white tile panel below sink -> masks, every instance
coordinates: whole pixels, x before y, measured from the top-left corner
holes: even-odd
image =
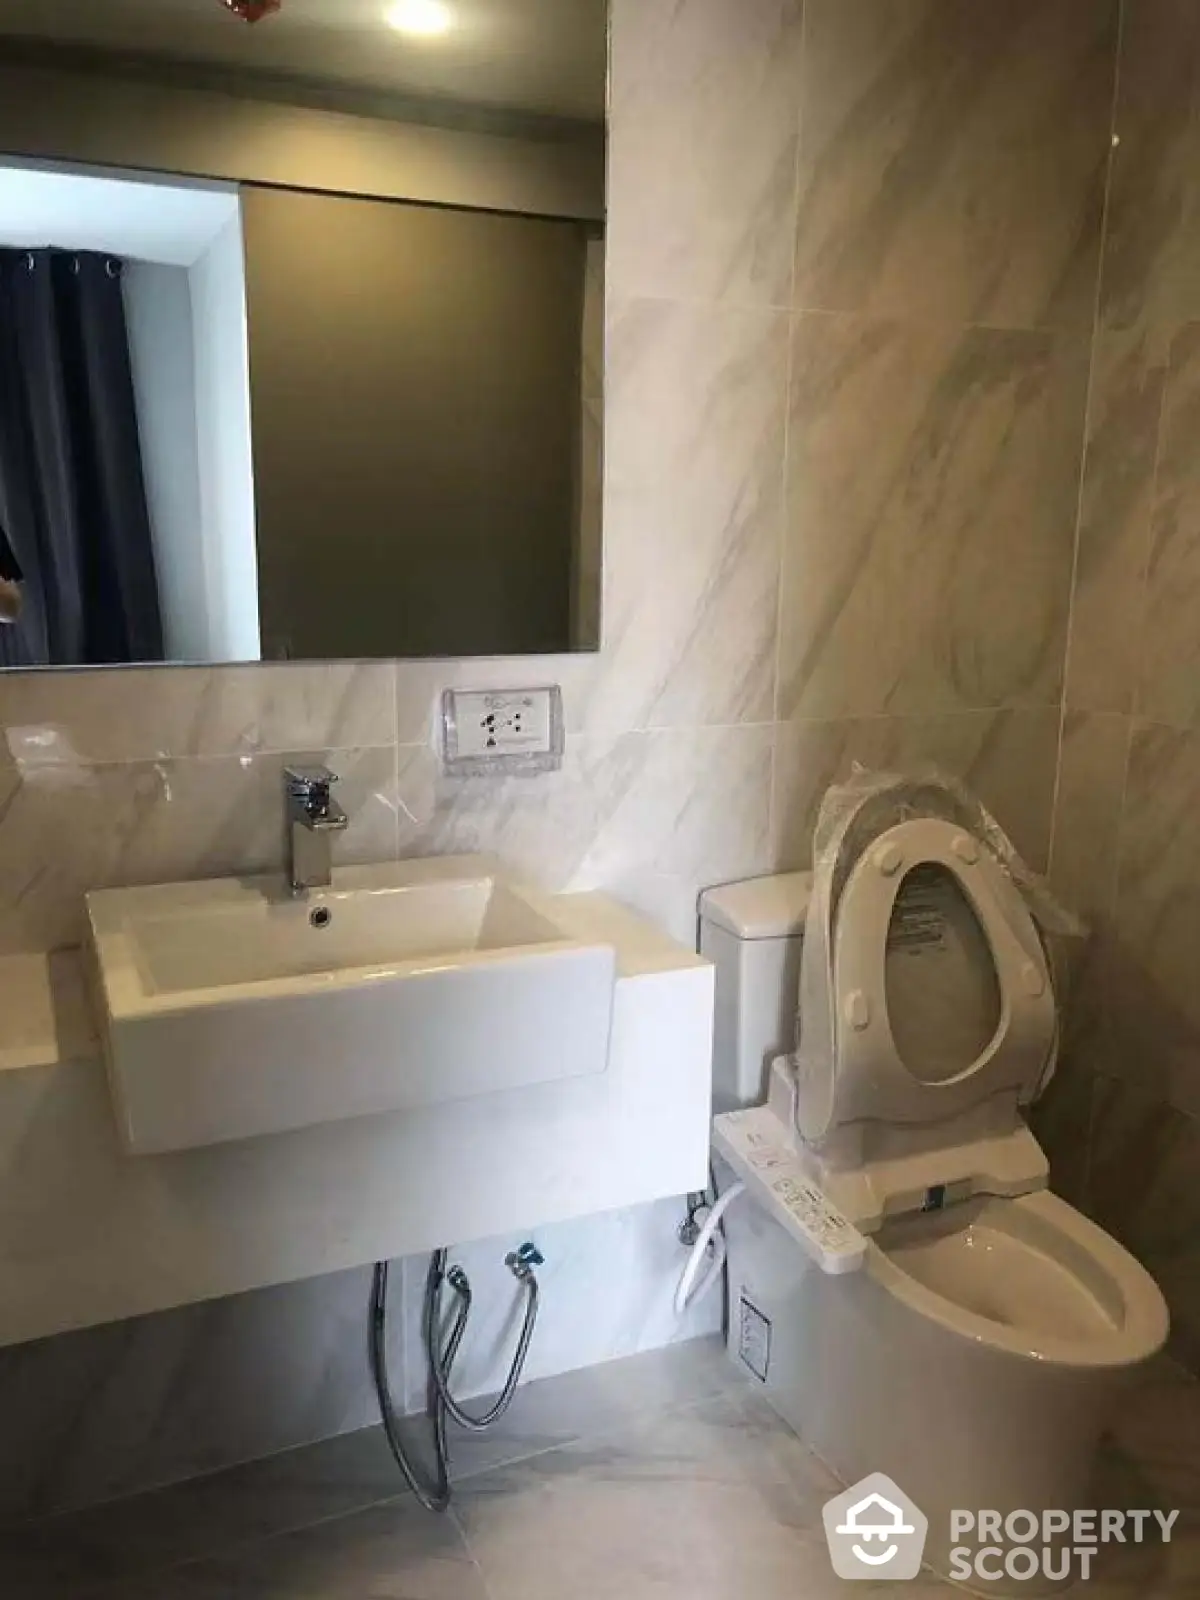
[[[616,964],[613,947],[576,938],[554,918],[555,897],[525,890],[474,858],[442,858],[339,870],[330,889],[293,900],[277,877],[106,890],[88,894],[94,976],[118,1121],[125,1146],[133,1154],[181,1150],[371,1114],[413,1109],[607,1070]]]

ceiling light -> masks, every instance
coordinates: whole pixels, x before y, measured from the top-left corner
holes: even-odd
[[[449,7],[441,0],[396,0],[385,13],[385,18],[389,26],[399,31],[422,36],[435,36],[448,31],[452,24],[452,15]]]
[[[255,23],[264,17],[280,10],[283,0],[221,0],[227,9],[249,23]]]

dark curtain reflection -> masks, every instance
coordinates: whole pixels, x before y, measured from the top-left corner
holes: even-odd
[[[24,604],[18,624],[0,628],[0,665],[75,665],[163,660],[163,636],[143,476],[119,261],[89,252],[0,250],[0,520],[24,575]]]

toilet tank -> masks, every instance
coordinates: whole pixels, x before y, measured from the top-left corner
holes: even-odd
[[[793,1049],[803,933],[811,886],[811,873],[804,872],[753,879],[707,890],[700,899],[700,953],[715,964],[715,1005],[713,1095],[714,1111],[719,1113],[763,1102],[767,1093],[767,1074],[772,1057]]]

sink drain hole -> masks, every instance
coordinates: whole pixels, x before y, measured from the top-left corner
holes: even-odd
[[[328,927],[332,920],[332,910],[326,906],[318,906],[311,911],[309,918],[310,925],[316,929],[322,929]]]

